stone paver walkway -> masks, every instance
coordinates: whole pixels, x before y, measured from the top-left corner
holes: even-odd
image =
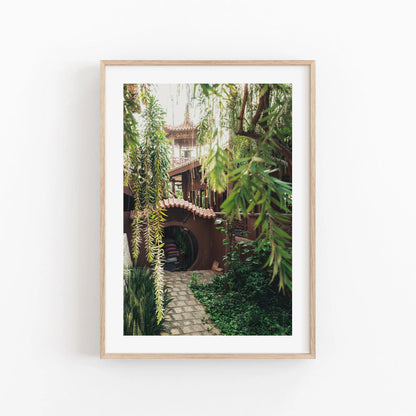
[[[165,283],[169,291],[169,295],[172,299],[168,306],[168,310],[165,317],[165,328],[166,332],[161,335],[221,335],[220,331],[211,322],[208,315],[200,302],[195,297],[188,285],[191,283],[191,277],[194,273],[198,273],[198,281],[202,283],[209,283],[215,275],[213,271],[207,270],[202,271],[193,271],[171,272],[165,271]]]

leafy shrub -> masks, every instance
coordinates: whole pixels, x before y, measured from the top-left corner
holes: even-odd
[[[159,335],[163,330],[163,320],[158,324],[155,288],[155,282],[152,276],[152,270],[144,268],[132,268],[124,275],[124,335]],[[164,288],[164,308],[167,308],[169,301],[166,288]]]
[[[201,275],[202,274],[194,272],[193,274],[192,272],[191,279],[191,284],[193,285],[197,285],[199,283],[199,279]]]

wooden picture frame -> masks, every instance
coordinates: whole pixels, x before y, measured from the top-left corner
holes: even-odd
[[[169,60],[104,60],[101,63],[100,106],[100,116],[101,120],[100,133],[101,186],[100,191],[100,243],[101,247],[100,262],[100,358],[105,359],[268,359],[316,359],[315,335],[316,329],[315,307],[316,303],[315,294],[315,93],[315,61],[310,60]],[[132,67],[143,68],[150,67],[158,70],[169,70],[169,68],[182,68],[186,71],[192,68],[204,67],[211,68],[225,67],[254,69],[259,67],[271,69],[285,67],[291,69],[302,68],[308,76],[307,83],[310,90],[306,92],[309,99],[307,103],[309,124],[308,128],[309,144],[309,149],[306,150],[309,163],[308,181],[309,205],[308,219],[309,223],[308,260],[308,311],[309,321],[307,325],[308,329],[308,346],[306,351],[298,352],[261,352],[257,351],[243,352],[186,352],[129,352],[109,350],[107,346],[108,337],[107,328],[108,313],[106,300],[107,281],[106,258],[110,251],[105,252],[109,243],[106,239],[106,231],[108,224],[106,213],[108,179],[106,169],[109,163],[106,151],[107,118],[110,110],[108,104],[107,95],[107,71],[115,68],[119,69]],[[129,76],[126,82],[131,82]]]

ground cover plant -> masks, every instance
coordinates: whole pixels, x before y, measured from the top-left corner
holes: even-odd
[[[292,321],[291,298],[289,293],[284,294],[279,288],[275,280],[271,282],[272,270],[263,267],[264,261],[270,254],[270,244],[263,245],[259,248],[257,242],[253,245],[241,242],[236,244],[234,249],[226,256],[227,272],[214,278],[212,283],[206,284],[199,283],[196,275],[191,281],[190,287],[196,297],[204,306],[212,321],[220,330],[223,335],[292,335]]]

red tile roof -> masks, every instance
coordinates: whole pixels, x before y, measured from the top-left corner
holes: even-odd
[[[169,208],[182,208],[200,217],[208,219],[212,219],[216,218],[215,212],[211,209],[207,209],[199,207],[189,202],[182,199],[174,198],[169,198],[161,201],[161,206],[166,209]],[[134,219],[134,211],[131,211],[130,217]]]
[[[168,135],[177,132],[189,133],[193,133],[197,131],[196,127],[193,124],[185,122],[178,126],[174,126],[166,125],[164,127],[165,130]]]

